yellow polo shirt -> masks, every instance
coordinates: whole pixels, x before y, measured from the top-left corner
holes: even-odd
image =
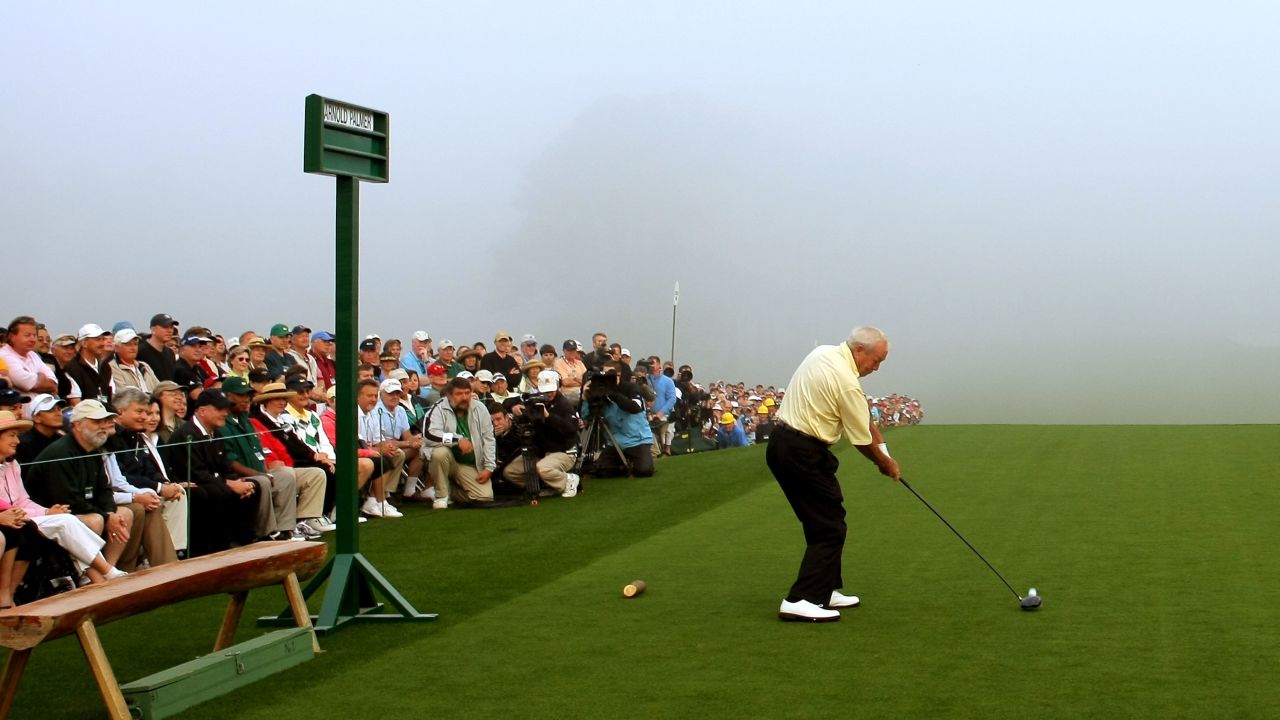
[[[870,416],[869,409],[852,353],[846,342],[835,346],[818,346],[800,364],[786,387],[786,394],[777,415],[782,422],[798,431],[834,445],[843,433],[855,445],[869,445],[873,441],[869,430]]]

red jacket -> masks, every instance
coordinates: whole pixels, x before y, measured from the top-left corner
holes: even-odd
[[[295,464],[287,449],[281,439],[271,432],[257,418],[251,418],[251,422],[258,435],[264,449],[265,457],[264,461],[269,469],[275,462],[280,462],[287,466],[293,468]]]

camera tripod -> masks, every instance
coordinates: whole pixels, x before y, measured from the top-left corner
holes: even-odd
[[[532,427],[522,423],[516,429],[520,441],[519,456],[518,462],[522,462],[523,476],[525,480],[524,491],[524,497],[530,504],[537,506],[541,492],[541,482],[537,473],[535,452],[533,447],[534,433]]]
[[[631,463],[619,446],[603,415],[603,407],[591,408],[591,414],[582,436],[581,451],[574,470],[581,475],[590,474],[601,454],[609,447],[613,449],[626,472],[627,477],[633,477]]]

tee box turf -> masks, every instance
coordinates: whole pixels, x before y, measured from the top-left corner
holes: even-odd
[[[293,628],[272,632],[120,686],[133,717],[145,720],[159,720],[306,661],[314,657],[311,631],[307,628]]]

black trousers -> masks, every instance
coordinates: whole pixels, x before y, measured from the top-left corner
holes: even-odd
[[[842,492],[836,476],[838,460],[825,443],[784,426],[776,426],[771,434],[766,453],[766,461],[802,526],[807,545],[796,580],[786,599],[792,603],[802,599],[824,607],[830,600],[831,593],[843,586],[841,571],[842,555],[847,530]]]
[[[655,471],[654,460],[651,450],[652,445],[644,444],[622,449],[623,454],[627,459],[634,477],[652,477]],[[624,475],[626,472],[613,445],[603,449],[597,461],[592,474],[597,477],[611,477]]]

